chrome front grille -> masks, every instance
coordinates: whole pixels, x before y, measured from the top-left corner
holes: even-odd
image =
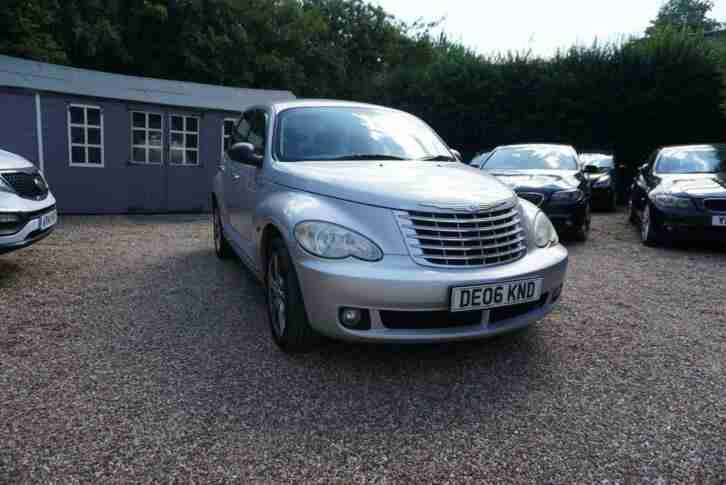
[[[523,192],[521,193],[517,193],[518,197],[526,200],[539,207],[543,204],[545,198],[544,194],[539,193],[527,192]]]
[[[481,267],[510,262],[521,258],[526,252],[526,238],[520,222],[520,214],[515,204],[508,207],[474,213],[452,212],[397,211],[397,218],[412,257],[419,263],[423,265]]]

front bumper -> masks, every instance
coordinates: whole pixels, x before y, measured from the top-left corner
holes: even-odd
[[[570,229],[582,226],[585,221],[587,210],[587,205],[589,201],[586,198],[581,201],[573,204],[553,204],[549,203],[542,207],[543,212],[548,216],[557,229]]]
[[[671,211],[658,208],[656,216],[663,234],[674,239],[681,240],[706,240],[726,241],[726,226],[713,226],[713,217],[718,215],[722,216],[726,215],[721,213],[712,213],[697,211]]]
[[[551,248],[534,250],[516,262],[486,268],[466,269],[431,268],[418,265],[407,255],[386,255],[381,262],[369,263],[356,260],[332,261],[312,257],[297,247],[292,250],[298,276],[310,323],[320,333],[335,338],[358,341],[414,343],[461,340],[485,337],[507,332],[530,325],[548,314],[559,297],[566,272],[568,260],[567,250],[560,245]],[[448,320],[455,317],[449,311],[451,287],[494,283],[532,277],[543,277],[542,296],[541,301],[517,311],[506,311],[516,307],[503,307],[496,322],[474,322],[452,326]],[[339,311],[344,307],[367,309],[370,316],[370,330],[352,330],[339,324]],[[391,328],[399,325],[385,325],[381,315],[387,315],[390,323],[390,315],[409,315],[409,313],[442,319],[439,326],[436,321],[421,328]]]
[[[37,211],[27,216],[27,221],[19,231],[9,235],[0,236],[0,254],[8,253],[31,245],[43,239],[51,234],[54,230],[55,226],[42,230],[40,220],[43,215],[55,209],[55,205],[52,205],[42,210]]]

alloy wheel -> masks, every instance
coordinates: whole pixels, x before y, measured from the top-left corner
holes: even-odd
[[[285,279],[280,269],[280,257],[276,251],[271,257],[268,264],[268,299],[269,311],[273,329],[278,337],[282,336],[285,330],[286,325],[287,307],[287,297],[285,287]]]

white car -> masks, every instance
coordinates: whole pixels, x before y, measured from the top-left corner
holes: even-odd
[[[56,201],[49,188],[43,176],[33,164],[24,158],[0,149],[0,254],[6,253],[31,245],[48,236],[53,230],[58,220],[56,208]]]

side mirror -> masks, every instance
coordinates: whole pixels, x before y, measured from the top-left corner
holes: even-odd
[[[239,163],[260,167],[262,164],[263,157],[255,153],[254,146],[249,143],[243,142],[241,143],[237,143],[230,147],[227,152],[227,156],[232,160]]]
[[[450,149],[451,153],[461,162],[462,160],[462,156],[460,152],[458,150],[454,149]]]
[[[600,172],[600,170],[597,166],[593,165],[585,165],[583,168],[583,172],[587,174],[596,174]]]
[[[638,170],[642,175],[646,175],[648,174],[649,164],[646,163],[640,166],[639,166]]]

